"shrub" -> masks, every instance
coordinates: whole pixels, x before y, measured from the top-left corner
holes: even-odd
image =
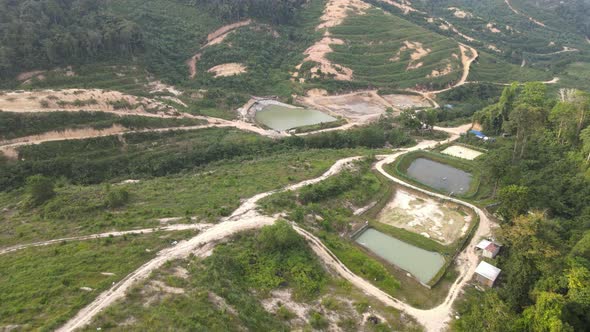
[[[129,200],[129,192],[125,189],[121,188],[113,190],[109,190],[109,191],[106,198],[106,206],[110,208],[116,208],[124,206]]]
[[[55,194],[53,181],[49,178],[42,175],[35,175],[27,178],[26,181],[26,189],[29,195],[30,203],[35,206],[39,205],[45,202],[54,196]]]

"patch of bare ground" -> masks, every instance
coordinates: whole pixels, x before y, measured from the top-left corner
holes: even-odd
[[[341,24],[346,17],[351,13],[358,14],[364,14],[367,9],[370,8],[370,5],[360,0],[329,0],[320,19],[321,23],[317,27],[316,29],[320,29],[333,27]]]
[[[509,0],[505,0],[505,2],[508,6],[515,14],[524,16],[530,21],[542,27],[543,27],[547,26],[543,23],[531,17],[525,15],[521,13],[512,6]]]
[[[330,45],[343,45],[344,41],[334,38],[330,38],[329,30],[326,30],[322,38],[304,52],[305,58],[303,62],[313,61],[319,64],[311,69],[312,77],[317,77],[318,70],[325,74],[333,75],[336,80],[352,80],[353,71],[349,68],[340,65],[334,64],[326,58],[327,54],[333,51]],[[360,0],[329,0],[326,4],[322,15],[320,19],[321,23],[316,28],[316,30],[324,29],[340,25],[349,14],[362,15],[372,6]],[[296,72],[291,76],[303,83],[305,78],[299,78],[301,73],[299,73],[302,63],[296,66]]]
[[[421,108],[434,106],[427,99],[420,95],[400,94],[391,94],[381,96],[392,105],[396,108],[401,109]]]
[[[417,10],[413,8],[411,2],[407,0],[402,0],[398,1],[392,0],[380,0],[383,2],[391,5],[401,10],[404,15],[406,15],[412,12],[418,12],[424,14],[426,14],[424,12]]]
[[[394,197],[379,214],[378,221],[392,226],[402,228],[434,240],[442,244],[447,245],[451,244],[465,234],[472,219],[470,215],[460,209],[457,204],[437,201],[431,198],[415,194],[398,188]]]
[[[389,108],[395,108],[386,100],[378,95],[376,91],[361,91],[343,95],[321,96],[309,95],[305,97],[300,97],[296,100],[301,103],[317,109],[322,110],[330,114],[344,117],[352,121],[351,123],[359,124],[371,122],[379,118]]]
[[[428,76],[427,74],[427,78],[431,78],[443,76],[450,74],[453,70],[452,65],[449,61],[444,68],[440,69],[434,69]]]
[[[419,60],[427,55],[431,52],[432,49],[424,48],[422,43],[409,41],[405,40],[403,43],[404,44],[398,51],[394,57],[390,58],[390,61],[399,61],[403,52],[411,51],[410,57],[411,61],[408,64],[406,70],[410,70],[420,68],[424,63],[417,61]]]
[[[233,31],[238,28],[251,24],[252,20],[249,19],[226,25],[216,30],[208,35],[207,40],[207,44],[203,47],[209,47],[207,46],[215,45],[220,43]]]
[[[216,77],[224,77],[237,75],[242,73],[246,73],[247,69],[243,64],[237,63],[227,63],[225,64],[221,64],[213,67],[208,70],[208,72],[213,73],[215,78]]]
[[[486,27],[490,32],[495,33],[499,33],[502,31],[498,29],[494,23],[488,23],[486,26]]]
[[[353,71],[349,68],[339,65],[333,63],[325,56],[333,51],[330,45],[344,45],[344,40],[328,37],[323,37],[322,39],[307,49],[303,54],[307,56],[304,61],[313,61],[318,64],[312,68],[311,67],[312,78],[318,77],[317,71],[319,71],[324,74],[333,75],[335,79],[348,81],[352,80]],[[300,69],[301,65],[298,65],[297,69]]]
[[[498,47],[492,44],[488,44],[490,45],[485,46],[489,49],[495,52],[500,53],[502,52]]]
[[[237,29],[241,27],[246,26],[252,23],[251,19],[246,20],[226,25],[208,34],[207,41],[205,45],[200,48],[201,50],[207,47],[218,44],[224,41],[227,36],[232,32]],[[186,61],[187,66],[189,70],[189,78],[194,79],[197,74],[197,63],[200,59],[202,55],[200,51],[194,55]]]
[[[208,292],[208,298],[209,302],[215,306],[218,310],[225,312],[227,312],[235,316],[239,315],[238,314],[237,310],[232,306],[227,303],[224,298],[212,292]]]
[[[144,115],[151,114],[154,116],[173,115],[178,115],[178,111],[174,108],[163,103],[147,98],[128,95],[117,91],[113,91],[97,89],[65,89],[63,90],[42,90],[26,91],[8,92],[0,96],[0,109],[11,112],[37,112],[66,111],[98,111],[129,115],[140,114]]]
[[[460,8],[454,7],[449,7],[448,9],[452,11],[453,11],[453,15],[458,18],[464,19],[465,18],[469,18],[473,17],[473,14],[467,11],[461,10]]]
[[[43,70],[35,70],[37,71],[32,71],[24,72],[20,73],[16,78],[18,81],[23,82],[29,80],[42,74],[46,72]]]

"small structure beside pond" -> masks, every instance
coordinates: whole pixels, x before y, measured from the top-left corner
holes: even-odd
[[[482,261],[477,267],[475,271],[475,276],[477,281],[481,284],[489,287],[493,287],[493,286],[501,271],[502,270],[484,261]]]
[[[483,257],[490,258],[495,258],[495,256],[499,253],[501,246],[500,244],[487,240],[483,239],[485,240],[480,241],[476,246],[476,250],[481,250],[482,254]]]

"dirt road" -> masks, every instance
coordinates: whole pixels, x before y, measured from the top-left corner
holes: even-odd
[[[531,17],[527,16],[514,8],[511,4],[509,0],[505,0],[505,2],[508,6],[515,14],[524,16],[529,20],[534,23],[542,27],[543,27],[547,26],[543,23]]]
[[[352,157],[337,161],[332,167],[319,177],[288,186],[282,189],[259,194],[243,202],[240,207],[220,223],[206,229],[193,238],[179,243],[175,246],[160,251],[155,258],[149,261],[101,294],[92,302],[81,310],[71,319],[56,331],[72,331],[88,324],[97,314],[120,298],[124,297],[128,289],[137,282],[145,279],[155,270],[159,268],[168,261],[186,257],[192,253],[198,256],[203,256],[210,252],[214,244],[230,237],[239,232],[263,227],[274,223],[277,218],[260,215],[256,209],[258,200],[282,190],[295,190],[309,184],[317,183],[339,172],[353,161],[362,157]]]
[[[98,313],[124,296],[129,288],[138,281],[146,279],[154,271],[168,261],[186,257],[192,253],[198,256],[205,256],[210,252],[215,244],[239,232],[259,228],[276,222],[277,216],[270,217],[261,215],[257,210],[257,203],[260,199],[281,191],[298,189],[304,186],[322,181],[338,173],[360,157],[351,157],[339,160],[328,170],[319,177],[288,186],[282,189],[258,194],[246,200],[228,217],[223,219],[221,223],[214,225],[172,225],[160,228],[164,230],[179,230],[194,227],[203,230],[197,236],[160,251],[157,257],[146,263],[97,297],[94,301],[78,312],[76,316],[63,325],[58,331],[72,331],[88,324]],[[486,214],[480,209],[472,205],[450,197],[425,190],[406,183],[390,175],[382,169],[384,165],[392,162],[401,155],[410,151],[430,148],[440,143],[435,141],[424,141],[413,147],[398,151],[390,155],[380,156],[375,168],[386,177],[399,184],[437,198],[461,204],[473,210],[480,217],[480,224],[471,242],[455,261],[461,274],[451,287],[447,296],[442,304],[434,308],[426,310],[417,309],[390,296],[367,281],[356,275],[347,268],[312,234],[296,226],[296,231],[306,238],[320,259],[337,273],[368,294],[389,305],[412,316],[429,331],[442,331],[450,319],[452,311],[452,305],[474,272],[478,259],[472,248],[480,238],[489,235],[492,223]],[[0,254],[21,249],[25,247],[47,245],[66,240],[80,240],[142,232],[156,231],[154,229],[107,233],[41,242],[3,249]],[[452,134],[448,141],[456,140],[461,133],[469,129],[469,124],[455,128],[435,128]]]
[[[12,252],[32,247],[46,246],[63,242],[78,241],[114,237],[135,234],[146,234],[160,231],[163,232],[190,230],[203,230],[211,227],[214,224],[175,224],[177,225],[172,225],[150,228],[125,231],[118,231],[72,237],[61,238],[38,242],[23,244],[5,248],[0,248],[0,255],[3,255]]]

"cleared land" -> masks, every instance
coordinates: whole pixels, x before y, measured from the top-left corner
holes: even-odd
[[[445,245],[451,244],[464,235],[468,229],[471,219],[470,215],[460,210],[456,204],[452,204],[445,202],[440,202],[433,199],[416,195],[402,189],[398,189],[393,198],[378,215],[378,221],[392,226],[405,229],[427,237]]]
[[[319,93],[313,93],[305,97],[301,97],[297,100],[311,107],[319,109],[335,115],[344,117],[356,123],[367,123],[378,119],[389,108],[394,108],[387,100],[378,95],[376,91],[362,91],[343,95],[323,96]]]
[[[449,147],[442,151],[443,154],[451,155],[452,156],[469,160],[473,160],[483,154],[482,152],[471,149],[462,146],[456,145],[454,145]]]
[[[327,54],[327,58],[334,63],[351,69],[354,73],[353,77],[355,81],[364,82],[380,87],[435,89],[444,88],[461,78],[461,63],[459,59],[461,53],[458,43],[451,39],[429,31],[409,21],[394,15],[389,15],[379,9],[371,8],[362,15],[351,15],[340,24],[330,29],[330,37],[338,39],[343,41],[342,45],[331,45],[333,52]],[[447,71],[445,75],[431,77],[433,71]]]

